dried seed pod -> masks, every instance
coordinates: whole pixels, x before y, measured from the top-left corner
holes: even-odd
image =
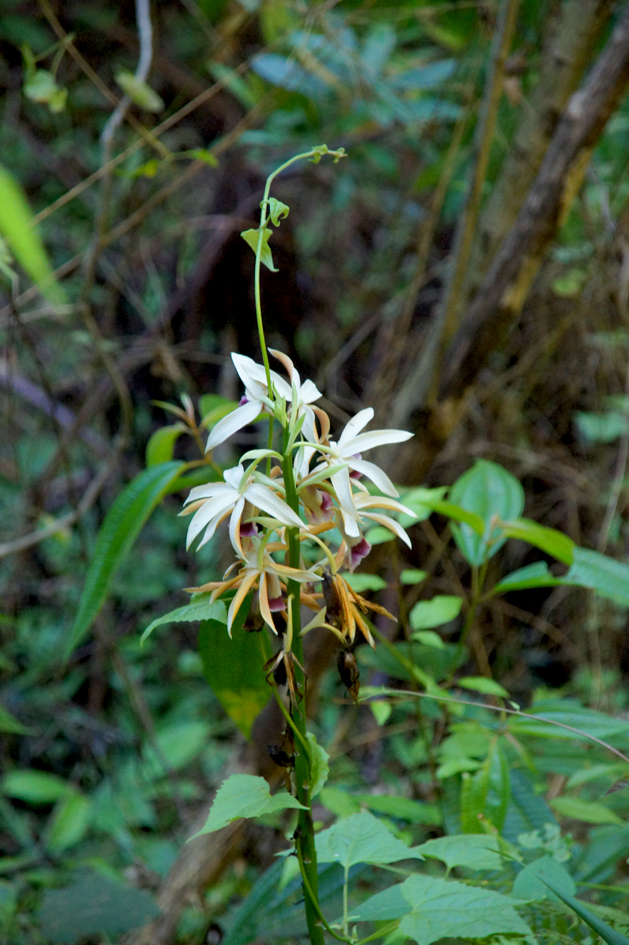
[[[345,650],[340,650],[338,657],[337,665],[341,680],[350,694],[356,701],[360,690],[359,675],[359,670],[354,656],[352,652]]]
[[[285,660],[280,660],[273,670],[273,676],[276,686],[285,686],[287,683],[287,672]]]
[[[267,749],[270,756],[274,763],[281,767],[290,768],[294,768],[295,759],[294,754],[290,754],[283,748],[276,744],[267,746]]]
[[[332,574],[329,569],[325,569],[322,574],[322,590],[324,599],[326,606],[326,621],[334,626],[339,627],[342,622],[342,606]]]

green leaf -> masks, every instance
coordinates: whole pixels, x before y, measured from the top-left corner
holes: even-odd
[[[409,913],[409,903],[403,892],[403,884],[397,884],[386,889],[369,898],[358,907],[351,911],[351,921],[366,921],[370,922],[400,919]]]
[[[378,591],[387,587],[387,582],[382,578],[376,575],[363,573],[349,573],[343,576],[347,582],[358,594],[368,590],[373,591]]]
[[[551,899],[555,898],[544,883],[546,879],[551,880],[564,894],[572,895],[576,894],[576,884],[573,878],[561,864],[554,857],[547,855],[532,862],[518,873],[513,886],[512,894],[515,898],[536,900]]]
[[[208,620],[201,623],[199,634],[199,648],[205,677],[227,714],[233,719],[245,736],[249,738],[254,719],[268,702],[270,691],[263,668],[264,661],[257,633],[249,633],[242,627],[248,615],[251,596],[247,600],[243,603],[232,626],[232,639],[228,636],[224,620]]]
[[[507,537],[519,539],[527,542],[568,565],[572,564],[574,551],[576,547],[573,541],[565,534],[557,530],[543,526],[524,518],[519,518],[513,520],[501,522],[501,529]]]
[[[201,161],[208,166],[214,168],[219,168],[219,161],[215,154],[211,150],[200,148],[196,149],[193,149],[187,152],[186,155],[197,160]]]
[[[123,91],[133,103],[143,110],[152,113],[158,113],[164,109],[164,103],[160,96],[145,82],[141,80],[128,70],[120,69],[115,75],[115,80]]]
[[[70,789],[68,782],[51,773],[29,769],[24,770],[14,770],[7,773],[1,781],[1,790],[5,795],[29,804],[48,804],[55,803]]]
[[[567,582],[595,590],[598,595],[616,602],[624,606],[629,606],[629,566],[598,552],[574,546],[573,563],[565,578]]]
[[[367,530],[364,537],[371,546],[384,543],[395,540],[396,536],[391,530],[383,526],[373,526]]]
[[[596,916],[582,903],[571,895],[566,894],[550,877],[544,878],[540,877],[547,887],[566,905],[570,908],[609,945],[629,945],[629,938],[613,929]]]
[[[414,514],[412,517],[405,514],[400,515],[398,519],[405,529],[415,523],[426,520],[433,513],[435,506],[435,502],[441,502],[448,487],[425,488],[423,487],[417,487],[403,493],[400,500],[403,504],[412,510]]]
[[[539,561],[512,572],[503,578],[493,589],[494,594],[506,593],[512,591],[540,587],[552,587],[572,583],[565,578],[556,578],[549,572],[548,565],[545,561]]]
[[[32,213],[21,189],[11,174],[0,165],[0,232],[18,262],[29,276],[38,286],[41,293],[50,301],[54,303],[64,301],[64,294],[56,282],[42,243],[35,228],[31,224]]]
[[[450,501],[442,500],[433,502],[432,507],[434,511],[458,522],[462,522],[470,526],[471,529],[481,536],[484,534],[486,528],[485,523],[481,517],[475,513],[467,510],[456,504]]]
[[[441,637],[435,632],[431,630],[422,630],[413,633],[413,639],[417,640],[423,644],[438,649],[445,650],[445,644]]]
[[[279,271],[273,264],[272,254],[269,245],[269,239],[272,234],[271,230],[267,228],[263,231],[262,237],[261,254],[261,260],[264,265],[273,272]],[[259,229],[249,229],[240,233],[241,236],[253,250],[254,254],[257,254],[258,249]]]
[[[144,524],[169,487],[178,477],[185,464],[177,460],[157,465],[145,470],[129,483],[116,499],[106,516],[98,535],[93,555],[88,570],[74,623],[65,650],[66,658],[85,637],[105,601],[112,578],[134,543]]]
[[[148,467],[172,460],[174,452],[175,443],[181,434],[186,431],[185,425],[181,423],[170,425],[162,427],[153,433],[148,442],[146,450],[146,466]]]
[[[221,395],[207,394],[201,396],[199,400],[199,408],[202,418],[199,428],[210,430],[224,417],[237,408],[238,404],[236,401],[223,397]]]
[[[438,806],[398,796],[384,795],[353,795],[354,800],[374,811],[391,817],[395,819],[432,826],[439,826],[441,822],[441,815]]]
[[[456,685],[484,694],[507,698],[509,694],[501,685],[494,680],[484,677],[475,677],[465,677],[458,680]]]
[[[274,197],[270,197],[268,201],[268,214],[272,222],[276,227],[280,225],[280,221],[288,216],[290,211],[289,206]]]
[[[3,732],[17,734],[28,734],[30,730],[13,717],[4,707],[0,706],[0,732]]]
[[[257,938],[257,922],[271,899],[275,899],[274,894],[279,884],[284,866],[284,861],[280,859],[275,861],[257,880],[246,898],[236,910],[226,935],[221,941],[221,945],[245,945]]]
[[[195,595],[192,602],[155,619],[144,631],[139,641],[142,645],[155,628],[166,623],[189,622],[211,620],[221,623],[226,630],[227,614],[225,605],[222,600],[211,601],[211,593]]]
[[[508,519],[516,518],[522,513],[524,506],[524,491],[519,481],[499,465],[485,460],[477,460],[473,467],[457,480],[450,491],[450,500],[464,508],[479,515],[485,524],[485,534],[481,537],[465,524],[452,528],[458,548],[469,563],[478,566],[494,555],[504,542],[501,530],[492,525],[492,518]]]
[[[517,769],[511,769],[509,773],[510,789],[509,805],[502,830],[502,836],[510,842],[515,843],[520,835],[527,831],[547,829],[547,824],[558,828],[556,820],[552,811],[546,803],[543,797],[536,793],[535,788],[530,779]]]
[[[59,86],[51,72],[47,70],[37,69],[29,75],[23,86],[25,96],[31,100],[43,104],[47,104],[52,114],[58,113],[64,110],[67,98],[67,90]]]
[[[414,848],[409,848],[390,831],[382,821],[363,811],[342,820],[330,828],[317,834],[315,840],[318,860],[320,863],[335,862],[346,868],[359,863],[380,864],[387,864],[410,858],[423,859],[422,855]]]
[[[626,411],[612,410],[601,413],[579,412],[575,413],[575,420],[582,439],[587,443],[610,443],[626,433],[629,426],[629,418]]]
[[[404,585],[412,585],[421,583],[427,576],[427,572],[419,569],[403,569],[400,574],[400,583]]]
[[[96,872],[87,872],[78,876],[71,885],[58,889],[46,889],[37,916],[40,924],[45,930],[46,940],[54,945],[73,945],[76,941],[103,935],[117,937],[137,927],[145,924],[160,914],[150,892],[116,883]]]
[[[425,856],[438,859],[445,863],[448,871],[455,867],[464,867],[474,870],[496,870],[502,868],[503,864],[501,846],[504,841],[497,837],[485,834],[463,834],[430,840],[417,847]]]
[[[47,839],[46,846],[49,852],[54,855],[59,854],[81,841],[85,835],[88,825],[90,806],[89,800],[76,790],[69,790],[60,799],[51,816],[47,829]]]
[[[590,824],[604,824],[611,823],[624,826],[624,822],[618,815],[603,804],[567,796],[561,796],[550,801],[550,806],[562,816]]]
[[[563,738],[589,740],[588,736],[604,739],[629,732],[629,721],[621,718],[614,718],[603,713],[583,708],[576,700],[566,699],[552,699],[535,702],[529,713],[538,717],[530,718],[527,711],[516,717],[511,716],[506,726],[516,735],[534,735],[549,738]],[[546,719],[550,722],[556,722],[569,726],[577,731],[567,730],[555,725],[545,723],[539,719]]]
[[[257,818],[276,811],[288,808],[297,809],[306,809],[289,793],[281,793],[271,796],[268,785],[264,778],[243,774],[234,774],[222,783],[216,794],[206,824],[194,837],[219,830],[235,820],[242,818]]]
[[[429,601],[419,601],[412,609],[409,616],[409,621],[413,630],[424,630],[445,624],[456,618],[460,613],[463,601],[460,597],[448,595],[437,595]]]
[[[401,919],[400,930],[420,945],[428,945],[443,938],[478,939],[497,934],[510,934],[531,935],[531,930],[514,909],[512,900],[493,891],[471,887],[458,882],[442,880],[422,875],[413,875],[402,884],[401,890],[412,910]]]
[[[307,736],[310,748],[312,764],[311,771],[310,797],[313,798],[318,795],[324,786],[329,776],[329,755],[318,742],[314,734],[308,731]]]

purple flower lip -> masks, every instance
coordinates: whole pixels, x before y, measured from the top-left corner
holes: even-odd
[[[349,476],[353,479],[358,480],[362,478],[362,473],[356,470],[350,469]],[[362,456],[359,452],[350,458],[357,460],[362,460]]]
[[[240,538],[253,537],[258,534],[258,530],[256,524],[253,522],[249,522],[240,524]]]
[[[330,496],[327,492],[322,492],[318,493],[321,495],[321,511],[325,513],[331,509],[333,505],[332,500]]]
[[[247,396],[243,395],[240,400],[238,406],[240,407],[244,405],[249,402]]]
[[[268,598],[269,608],[271,612],[278,612],[283,610],[285,605],[282,597],[281,596],[277,598]]]
[[[364,537],[358,543],[350,548],[350,555],[351,569],[353,570],[360,562],[364,558],[368,555],[372,547],[369,542],[368,543]]]

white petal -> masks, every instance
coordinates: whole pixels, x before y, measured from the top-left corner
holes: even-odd
[[[273,385],[278,395],[288,402],[291,402],[292,398],[292,387],[279,375],[275,372],[271,370],[271,376]]]
[[[256,384],[262,385],[266,392],[267,384],[266,372],[264,366],[257,363],[247,356],[246,356],[234,352],[231,354],[232,360],[244,386],[251,389]]]
[[[345,530],[348,536],[357,537],[361,534],[356,521],[357,514],[353,499],[348,468],[345,467],[331,476],[331,482],[342,513]]]
[[[229,527],[229,534],[232,545],[239,554],[244,557],[244,553],[242,547],[240,537],[240,527],[242,515],[245,504],[245,499],[241,496],[235,504],[230,520]]]
[[[371,480],[380,490],[391,496],[398,496],[399,494],[397,490],[387,475],[376,464],[363,460],[353,459],[349,459],[348,464],[350,468],[361,473]]]
[[[206,451],[212,450],[227,439],[236,432],[253,422],[263,410],[263,405],[256,401],[249,401],[238,407],[219,421],[210,432],[206,447]]]
[[[257,483],[253,483],[246,488],[243,494],[245,498],[255,506],[267,512],[272,515],[285,525],[298,527],[302,527],[303,523],[296,513],[280,498],[267,487]]]
[[[408,547],[411,547],[411,542],[409,537],[406,532],[399,523],[392,519],[388,516],[374,513],[364,513],[360,518],[367,518],[372,520],[392,531],[408,545]]]
[[[232,487],[224,482],[221,481],[217,482],[212,482],[193,487],[184,502],[184,506],[199,499],[206,498],[211,498],[221,493],[231,491]]]
[[[232,507],[236,498],[233,493],[229,494],[223,494],[208,500],[194,515],[190,523],[187,534],[187,546],[188,548],[200,532]],[[211,533],[215,531],[216,525],[215,523]]]
[[[302,403],[309,404],[319,399],[322,395],[320,391],[317,388],[313,381],[307,379],[301,387],[300,396]]]
[[[399,442],[403,442],[411,438],[414,434],[407,431],[391,429],[385,429],[365,433],[355,437],[340,450],[341,455],[345,458],[352,454],[361,453],[366,450],[382,445]]]
[[[226,483],[235,490],[239,490],[244,474],[244,468],[240,463],[238,466],[227,469],[223,473]]]
[[[342,433],[338,443],[339,447],[344,446],[349,440],[354,438],[373,418],[374,414],[373,408],[365,408],[357,413],[346,425]],[[353,451],[358,453],[358,450]]]
[[[382,508],[410,516],[414,519],[418,516],[408,507],[392,498],[381,496],[373,496],[366,494],[354,495],[355,504],[360,513],[364,508]]]

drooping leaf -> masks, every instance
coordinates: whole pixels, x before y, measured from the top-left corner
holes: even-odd
[[[507,698],[509,694],[501,685],[494,680],[484,677],[475,676],[473,677],[464,677],[456,681],[457,685],[483,694]]]
[[[49,804],[57,802],[62,796],[68,792],[70,786],[67,781],[49,772],[27,769],[10,771],[4,776],[0,785],[0,789],[5,795],[29,804]]]
[[[515,898],[543,900],[555,898],[545,883],[545,879],[550,879],[565,894],[572,895],[576,894],[576,884],[573,878],[561,864],[554,857],[547,855],[532,862],[517,874],[513,887],[512,894]]]
[[[312,732],[308,732],[307,737],[310,748],[312,764],[311,773],[310,795],[311,799],[318,795],[324,786],[328,778],[329,772],[329,755],[318,742],[315,736]]]
[[[274,197],[269,197],[268,204],[268,215],[272,222],[276,227],[280,225],[281,220],[286,218],[289,214],[290,210],[289,206]]]
[[[493,835],[483,834],[465,834],[450,836],[430,840],[422,844],[418,848],[425,856],[438,859],[445,863],[448,870],[457,867],[464,867],[474,870],[496,870],[501,868],[503,864],[501,844],[503,841]]]
[[[478,460],[473,467],[459,478],[450,491],[450,501],[480,516],[484,522],[486,531],[483,536],[479,536],[468,525],[453,526],[453,532],[459,549],[469,563],[478,566],[494,555],[504,542],[505,538],[500,530],[492,525],[492,518],[509,519],[516,518],[522,513],[524,506],[524,491],[519,481],[499,465],[485,460]]]
[[[566,905],[570,908],[609,945],[629,945],[629,938],[608,925],[595,915],[582,903],[577,899],[563,891],[551,877],[539,877],[545,885]]]
[[[463,602],[460,597],[448,595],[437,595],[429,601],[419,601],[412,609],[409,615],[409,621],[413,630],[423,630],[433,628],[449,622],[459,615]]]
[[[405,859],[423,859],[422,855],[414,848],[409,848],[390,831],[384,823],[367,812],[363,811],[342,820],[338,823],[316,835],[316,846],[318,862],[337,862],[346,869],[357,863],[386,864]]]
[[[31,224],[32,214],[22,190],[11,174],[4,167],[0,166],[0,232],[18,262],[29,276],[38,286],[43,295],[53,303],[63,301],[63,293],[55,281],[45,250],[36,230]]]
[[[178,423],[162,427],[153,433],[148,442],[146,449],[146,466],[148,467],[172,460],[174,452],[174,448],[177,440],[182,433],[186,431],[185,425],[181,423]]]
[[[95,872],[87,872],[78,876],[71,885],[58,889],[46,889],[38,915],[39,922],[46,931],[46,939],[55,945],[71,945],[79,940],[98,935],[118,936],[146,923],[159,915],[159,911],[149,891],[121,885]]]
[[[576,547],[573,541],[565,534],[557,530],[543,526],[525,518],[518,518],[513,520],[501,522],[501,529],[506,536],[522,540],[536,547],[560,561],[568,565],[572,564],[574,551]]]
[[[629,566],[598,552],[575,546],[573,554],[573,563],[565,579],[571,583],[593,589],[597,594],[625,606],[629,606]]]
[[[498,594],[519,590],[540,587],[552,587],[572,583],[566,578],[557,578],[551,574],[545,561],[539,561],[517,570],[505,576],[493,589],[493,593]]]
[[[269,246],[269,239],[272,234],[271,229],[265,228],[262,234],[261,253],[261,261],[270,271],[277,272],[278,270],[274,265],[271,250]],[[240,233],[241,236],[251,248],[257,255],[259,238],[259,229],[249,229]]]
[[[264,660],[260,648],[259,639],[257,633],[248,633],[243,627],[249,611],[250,597],[241,607],[232,626],[232,638],[228,636],[224,620],[207,620],[202,622],[199,631],[199,648],[205,677],[224,709],[248,739],[255,718],[268,702],[270,691],[263,668]]]
[[[211,601],[211,593],[195,595],[190,603],[174,610],[152,621],[150,625],[144,630],[140,640],[141,644],[146,640],[156,627],[169,623],[202,621],[211,620],[221,623],[226,627],[227,621],[227,613],[225,605],[222,600]]]
[[[66,645],[65,653],[66,659],[76,646],[83,640],[104,603],[112,578],[134,543],[144,524],[165,493],[178,477],[185,464],[179,461],[169,461],[149,468],[140,473],[118,496],[107,514],[99,532],[81,596],[75,620]]]
[[[222,783],[215,796],[206,824],[194,837],[213,832],[240,818],[256,818],[285,808],[298,809],[303,807],[292,795],[284,792],[271,796],[268,785],[264,778],[243,774],[235,774]]]
[[[602,803],[589,801],[579,798],[567,796],[561,796],[550,801],[550,806],[562,816],[590,824],[603,824],[612,823],[624,827],[624,821],[613,811]]]

